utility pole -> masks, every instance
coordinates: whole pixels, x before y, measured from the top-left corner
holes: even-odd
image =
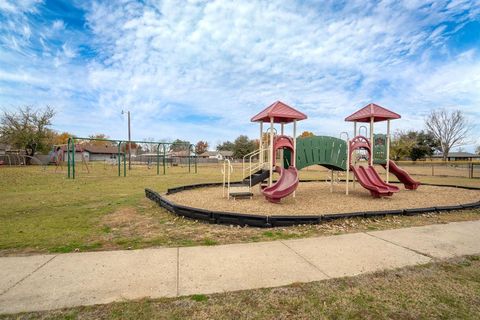
[[[131,170],[131,130],[130,111],[127,111],[128,125],[128,160],[129,170]],[[122,110],[122,114],[124,114],[126,112]]]
[[[127,112],[128,118],[128,136],[129,154],[129,170],[131,170],[131,127],[130,122],[131,124],[130,117],[130,111]]]

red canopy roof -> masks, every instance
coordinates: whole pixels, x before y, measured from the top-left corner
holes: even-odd
[[[374,118],[374,122],[378,122],[388,120],[401,118],[402,117],[398,114],[380,106],[373,103],[371,103],[349,116],[345,118],[345,121],[368,122],[370,122],[372,117]]]
[[[253,122],[270,122],[272,117],[275,123],[287,123],[292,122],[295,120],[302,120],[307,119],[306,115],[300,112],[284,103],[280,101],[276,101],[265,109],[250,119]]]

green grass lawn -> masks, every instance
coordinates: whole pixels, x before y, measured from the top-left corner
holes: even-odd
[[[156,246],[175,246],[212,245],[225,243],[270,240],[334,234],[464,220],[479,219],[479,210],[473,211],[414,217],[390,217],[375,219],[357,219],[345,220],[313,226],[302,226],[272,229],[242,228],[205,224],[172,215],[145,198],[144,191],[146,187],[162,192],[171,187],[193,183],[221,181],[220,165],[199,167],[198,173],[188,173],[188,168],[177,167],[167,168],[167,175],[156,175],[156,168],[134,167],[127,177],[117,177],[116,167],[97,165],[92,166],[89,174],[78,165],[76,180],[68,180],[65,173],[55,173],[53,167],[45,169],[38,167],[0,167],[0,255],[5,255],[46,252],[63,252],[137,248]],[[423,182],[480,186],[479,179],[427,177],[421,176]],[[325,179],[325,171],[311,170],[301,170],[301,179]],[[233,179],[240,179],[241,168],[237,165]]]
[[[396,319],[480,319],[480,257],[472,256],[418,266],[363,275],[355,277],[335,279],[304,284],[295,284],[278,288],[262,289],[207,295],[195,295],[188,297],[123,302],[110,304],[14,315],[0,317],[0,319],[169,319]]]

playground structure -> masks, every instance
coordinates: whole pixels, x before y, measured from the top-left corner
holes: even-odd
[[[349,172],[352,171],[354,175],[353,183],[355,184],[355,179],[375,197],[386,196],[390,196],[394,193],[399,191],[399,187],[389,184],[389,175],[391,171],[404,185],[406,189],[416,190],[420,184],[412,178],[407,172],[396,165],[390,158],[390,121],[396,119],[401,119],[400,115],[373,103],[371,103],[351,115],[345,118],[345,121],[353,122],[353,126],[354,138],[347,143],[349,148],[348,155],[348,160],[346,186],[346,195],[349,191]],[[368,166],[355,166],[356,159],[352,159],[354,151],[361,150],[366,151],[368,162]],[[374,135],[374,123],[387,121],[387,131],[386,135]],[[370,128],[369,133],[370,139],[357,133],[357,123],[370,123]],[[383,166],[386,170],[386,181],[382,180],[374,168],[374,164]]]
[[[30,156],[25,154],[18,151],[14,151],[16,152],[9,152],[0,156],[0,163],[1,165],[10,166],[25,166],[28,164],[28,160],[31,164],[37,165],[44,166],[44,163],[38,158],[34,156]]]
[[[224,166],[223,175],[223,195],[230,199],[245,197],[253,198],[252,187],[259,185],[262,193],[268,201],[276,203],[292,194],[295,198],[295,191],[299,183],[298,170],[313,165],[321,165],[330,170],[331,193],[332,192],[335,172],[346,172],[346,195],[349,195],[350,181],[350,172],[353,173],[353,189],[357,181],[364,188],[368,190],[373,197],[380,197],[391,196],[400,190],[398,186],[389,183],[389,173],[394,174],[407,189],[416,190],[420,184],[394,162],[389,160],[390,146],[390,120],[399,119],[400,115],[375,104],[371,103],[346,118],[345,121],[353,122],[353,137],[350,141],[348,133],[344,132],[339,136],[346,135],[346,140],[339,138],[324,136],[316,136],[304,138],[295,138],[297,121],[307,119],[307,116],[282,102],[276,101],[252,118],[251,122],[260,122],[260,130],[259,149],[247,154],[243,159],[243,181],[231,184],[230,178],[233,168],[229,162]],[[387,121],[387,134],[374,134],[374,123]],[[382,179],[373,165],[380,165],[386,169],[386,182]],[[293,138],[284,134],[284,125],[293,122]],[[367,128],[363,126],[359,127],[357,133],[357,123],[370,123],[369,138],[367,138]],[[263,123],[269,123],[270,127],[267,132],[263,132]],[[276,134],[275,124],[281,124],[280,134]],[[278,173],[279,177],[277,181],[273,182],[273,172]],[[365,129],[365,135],[360,135],[361,129]],[[265,142],[265,135],[270,138]]]
[[[229,163],[227,171],[224,167],[223,174],[224,188],[228,189],[226,193],[228,198],[253,197],[252,187],[259,184],[262,193],[268,201],[278,203],[283,198],[295,192],[299,182],[297,169],[295,165],[296,161],[295,153],[296,147],[296,139],[289,136],[285,135],[285,125],[293,122],[293,137],[296,137],[296,131],[297,121],[307,119],[306,115],[279,101],[278,100],[250,119],[253,122],[258,122],[260,126],[259,148],[243,157],[242,168],[244,179],[240,182],[231,185],[230,178],[232,167]],[[270,127],[266,133],[263,130],[263,123],[269,123]],[[273,172],[279,173],[279,178],[274,184],[273,179]],[[280,124],[280,135],[276,134],[275,124]],[[277,154],[280,154],[280,160],[277,164]],[[263,138],[268,136],[268,142]]]
[[[205,222],[232,225],[262,227],[283,227],[301,224],[314,224],[344,218],[363,218],[393,215],[409,215],[467,209],[480,207],[477,189],[466,187],[455,187],[425,184],[418,190],[419,183],[389,158],[390,136],[390,120],[397,119],[401,116],[371,103],[345,119],[354,123],[354,133],[351,140],[348,133],[342,132],[339,137],[315,136],[296,138],[296,121],[306,119],[306,115],[278,101],[252,118],[253,122],[260,122],[259,148],[243,158],[242,167],[242,181],[230,182],[234,168],[230,160],[225,160],[223,168],[223,182],[186,185],[168,189],[166,193],[162,195],[150,189],[145,189],[146,196],[173,214]],[[328,173],[328,185],[322,180],[299,180],[299,173],[302,169]],[[405,188],[416,192],[400,192],[400,184],[391,184],[387,178],[383,180],[377,170],[383,168],[389,173],[396,175]],[[375,134],[373,123],[387,121],[387,134]],[[283,130],[286,123],[293,123],[293,137],[287,136]],[[370,122],[370,131],[364,126],[356,127],[360,122]],[[335,183],[346,185],[342,189],[334,188]],[[271,124],[265,133],[263,127],[264,122]],[[250,199],[246,201],[230,201],[242,197]],[[272,178],[274,173],[278,174],[276,181]],[[291,117],[281,117],[284,112]],[[380,202],[379,198],[390,198]],[[280,123],[280,130],[274,127]],[[363,188],[356,188],[357,184]]]
[[[115,153],[113,161],[115,161],[117,166],[118,176],[127,176],[127,165],[128,149],[129,143],[146,144],[155,146],[155,153],[153,156],[149,155],[146,158],[149,169],[153,160],[156,166],[156,174],[160,176],[160,167],[162,167],[162,171],[164,175],[166,174],[167,162],[167,152],[174,143],[145,141],[132,141],[105,139],[93,138],[69,137],[66,150],[66,156],[62,155],[63,160],[67,162],[67,179],[76,179],[76,155],[79,146],[82,151],[81,145],[86,143],[93,142],[100,142],[112,144],[117,148],[117,153]],[[176,146],[183,150],[188,165],[188,172],[191,173],[193,168],[194,173],[197,173],[197,156],[194,150],[194,146],[189,143],[177,145]],[[82,152],[80,152],[82,162],[89,173],[88,164]],[[60,157],[60,154],[56,155]]]

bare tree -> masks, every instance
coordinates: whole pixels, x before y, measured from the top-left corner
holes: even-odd
[[[38,150],[46,151],[48,140],[51,130],[49,127],[51,124],[51,120],[55,114],[54,109],[49,106],[42,110],[36,110],[30,106],[20,107],[17,112],[13,112],[3,111],[3,113],[0,117],[0,140],[5,143],[9,144],[19,149],[24,149],[27,156],[33,157]],[[27,164],[30,164],[30,158],[27,158]]]
[[[428,131],[440,142],[440,146],[443,154],[443,160],[446,161],[449,153],[452,148],[464,144],[466,138],[469,130],[469,123],[462,111],[458,110],[450,112],[445,109],[433,110],[425,119],[425,124]]]

